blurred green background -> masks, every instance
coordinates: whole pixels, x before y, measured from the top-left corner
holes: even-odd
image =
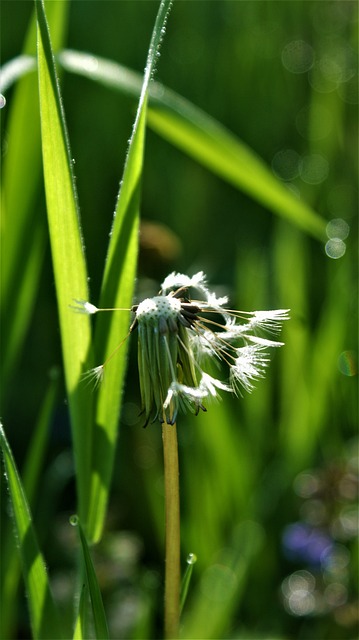
[[[357,3],[343,1],[200,1],[175,2],[168,23],[155,79],[188,99],[223,124],[262,157],[278,179],[329,222],[327,246],[272,213],[148,130],[146,143],[137,297],[156,293],[163,278],[173,269],[190,274],[204,269],[211,284],[230,297],[232,309],[291,308],[291,319],[282,332],[286,346],[275,354],[266,378],[249,397],[224,399],[196,418],[188,414],[179,420],[183,562],[190,551],[198,556],[184,617],[185,638],[254,638],[343,639],[355,637],[358,613],[356,586],[357,536],[357,360],[357,65]],[[95,552],[112,638],[159,637],[163,564],[163,506],[161,436],[158,424],[141,429],[135,343],[132,339],[111,502],[105,536]],[[137,102],[76,75],[59,72],[76,178],[90,280],[91,301],[96,304],[119,183]],[[20,469],[53,368],[61,368],[61,350],[50,251],[46,243],[30,326],[3,389],[2,415]],[[34,510],[40,538],[58,597],[67,613],[71,611],[75,559],[73,532],[67,521],[76,508],[66,400],[61,382],[48,453]],[[69,4],[66,48],[89,52],[142,72],[158,3],[151,1],[74,1]],[[31,2],[1,0],[1,64],[20,54],[33,7]],[[44,191],[40,180],[34,200],[34,224],[45,221]],[[28,637],[25,599],[20,594],[18,622],[13,637]],[[7,152],[7,121],[14,89],[10,89],[2,116],[3,163]]]

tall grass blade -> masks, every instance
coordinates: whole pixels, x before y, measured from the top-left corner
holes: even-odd
[[[107,640],[109,637],[108,627],[101,594],[96,575],[86,537],[81,524],[74,515],[72,521],[74,525],[78,526],[79,534],[81,545],[83,559],[86,573],[86,583],[90,597],[94,625],[97,640]],[[84,617],[86,608],[85,599],[87,588],[82,588],[79,615],[75,630],[78,638],[82,637]]]
[[[31,505],[38,486],[48,441],[50,429],[50,422],[52,418],[58,391],[58,379],[54,373],[50,382],[49,388],[45,396],[26,459],[23,474],[23,486],[29,505]],[[0,618],[0,637],[5,638],[13,636],[11,632],[15,621],[17,601],[16,596],[21,571],[18,554],[13,540],[13,529],[10,522],[3,535],[4,551],[3,560],[1,568],[1,594],[2,610]]]
[[[131,308],[133,295],[137,261],[138,233],[141,178],[142,174],[148,97],[150,82],[153,72],[157,53],[169,9],[171,4],[170,0],[162,0],[159,9],[152,35],[138,108],[124,168],[123,178],[119,192],[101,289],[101,307]],[[125,344],[116,356],[108,364],[106,378],[98,393],[96,409],[96,426],[94,436],[89,536],[92,540],[98,540],[102,530],[113,467],[116,439],[125,371],[127,349]],[[95,339],[95,350],[100,362],[104,362],[116,348],[128,332],[130,318],[128,312],[113,314],[100,314],[96,328]]]
[[[1,89],[3,94],[16,79],[21,78],[6,108],[9,112],[6,127],[6,150],[2,165],[2,197],[1,206],[3,242],[2,247],[1,321],[3,344],[7,347],[3,351],[1,364],[2,372],[2,393],[5,394],[25,337],[33,308],[37,298],[38,285],[44,254],[46,234],[45,220],[39,213],[37,205],[41,170],[41,147],[37,79],[34,73],[23,75],[36,67],[36,21],[34,15],[30,22],[23,49],[24,55],[2,67],[1,72]],[[63,45],[68,3],[49,3],[49,22],[53,30],[54,46],[56,50]]]
[[[87,273],[81,234],[79,217],[69,144],[49,33],[43,0],[35,0],[37,12],[38,34],[38,62],[42,147],[47,209],[62,342],[65,374],[72,428],[76,464],[79,511],[84,523],[86,523],[90,482],[92,397],[85,385],[80,383],[81,374],[90,366],[91,330],[89,317],[74,314],[68,306],[73,298],[88,299]]]
[[[0,444],[3,454],[5,471],[10,497],[16,533],[22,562],[24,578],[28,597],[31,625],[34,638],[43,640],[63,637],[61,631],[58,618],[58,613],[52,598],[46,569],[43,558],[38,547],[29,507],[13,457],[12,453],[3,429],[0,424]]]

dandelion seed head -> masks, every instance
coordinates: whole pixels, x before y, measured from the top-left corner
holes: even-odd
[[[158,321],[158,319],[162,317],[167,320],[172,319],[176,320],[181,310],[181,303],[179,299],[167,296],[157,296],[153,298],[148,298],[141,302],[138,306],[136,313],[137,320],[140,322],[144,320],[147,321]]]
[[[130,333],[138,328],[138,364],[142,409],[146,422],[157,420],[171,424],[176,421],[179,409],[189,410],[196,414],[207,409],[204,405],[208,400],[218,398],[221,392],[241,394],[242,389],[250,393],[258,379],[264,376],[269,361],[268,348],[283,346],[283,342],[259,335],[264,332],[277,336],[283,322],[289,318],[288,311],[284,309],[265,311],[244,312],[227,309],[228,298],[224,296],[220,297],[208,289],[205,274],[201,271],[191,277],[174,272],[164,279],[159,295],[144,300],[134,307],[135,319],[130,328]],[[227,371],[227,380],[210,375],[207,369],[208,363],[214,361],[222,374],[222,363]],[[113,353],[104,364],[91,370],[88,375],[97,385],[103,378],[104,368]],[[77,301],[76,310],[85,313],[95,313],[102,310],[87,302]]]

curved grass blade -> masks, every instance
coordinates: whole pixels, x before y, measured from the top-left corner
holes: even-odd
[[[0,445],[3,452],[5,470],[18,542],[23,568],[23,572],[28,598],[32,631],[34,639],[49,640],[63,637],[60,627],[57,610],[53,601],[50,589],[45,563],[38,547],[29,507],[13,457],[12,453],[3,429],[0,424]]]
[[[48,27],[45,13],[43,0],[35,0],[37,12],[38,36],[38,64],[42,146],[47,209],[62,342],[65,375],[71,419],[76,464],[79,511],[82,521],[86,523],[89,496],[91,453],[91,437],[92,395],[85,385],[80,383],[81,374],[90,367],[91,331],[89,317],[74,314],[69,307],[69,303],[73,298],[88,299],[87,273],[81,234],[78,208],[68,139]]]
[[[125,164],[122,183],[119,192],[101,289],[101,307],[131,308],[137,262],[140,192],[144,149],[148,95],[150,83],[156,59],[156,55],[163,33],[164,27],[171,4],[171,0],[161,0],[151,39],[139,103]],[[96,408],[96,424],[94,437],[92,466],[93,470],[91,494],[89,537],[93,540],[98,540],[102,530],[112,473],[119,416],[126,364],[126,345],[118,353],[109,363],[106,378],[98,393]],[[98,318],[95,336],[95,350],[100,362],[104,362],[128,333],[129,323],[129,312],[109,314],[101,314]]]
[[[27,501],[31,506],[38,485],[47,445],[49,433],[49,425],[52,418],[58,391],[58,376],[54,374],[50,382],[48,390],[45,396],[27,455],[23,473],[23,487],[27,497]],[[13,539],[13,529],[9,524],[3,537],[4,547],[4,560],[1,567],[2,579],[1,591],[2,599],[2,610],[0,618],[0,637],[5,638],[12,636],[11,630],[15,619],[17,602],[16,597],[17,589],[20,577],[20,565]]]
[[[265,163],[256,153],[216,120],[184,98],[160,84],[153,82],[150,89],[150,105],[148,111],[148,125],[161,136],[216,174],[247,194],[266,208],[289,221],[320,240],[324,240],[326,222],[307,204],[297,199],[272,173]],[[83,75],[113,89],[132,95],[138,95],[140,76],[134,72],[111,61],[73,51],[64,51],[59,54],[59,61],[66,70]]]
[[[81,546],[86,575],[88,590],[90,597],[96,638],[100,640],[107,640],[109,637],[108,627],[101,594],[96,575],[87,541],[81,524],[76,516],[71,517],[71,523],[78,527]],[[79,615],[75,629],[76,637],[82,637],[83,628],[86,606],[85,602],[86,588],[82,588]]]
[[[307,205],[295,197],[280,181],[275,178],[260,157],[224,127],[203,112],[184,101],[184,110],[175,112],[159,108],[149,108],[148,119],[149,126],[163,137],[219,176],[244,192],[272,212],[285,218],[319,240],[325,240],[325,228],[326,222]]]

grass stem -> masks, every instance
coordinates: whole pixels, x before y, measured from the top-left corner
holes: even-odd
[[[164,422],[162,426],[162,433],[164,457],[165,501],[165,525],[166,529],[165,538],[165,608],[164,623],[165,639],[170,640],[178,638],[180,609],[180,517],[179,494],[179,475],[177,435],[176,424],[170,425]]]

